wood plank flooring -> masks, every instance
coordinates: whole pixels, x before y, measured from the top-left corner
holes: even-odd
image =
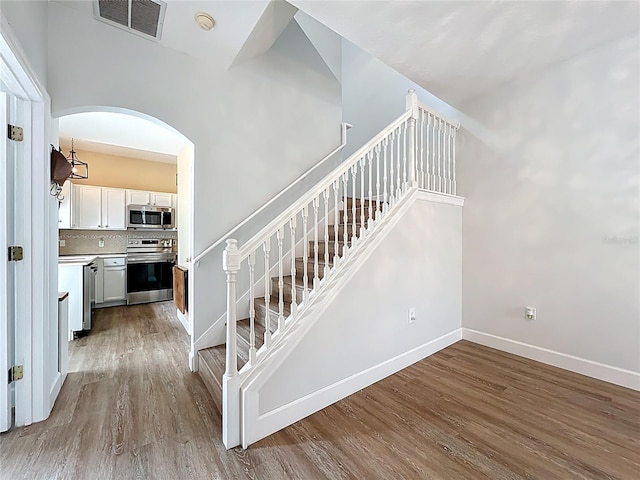
[[[71,371],[49,420],[0,435],[0,479],[17,479],[348,479],[637,479],[640,468],[640,393],[462,341],[261,441],[247,449],[225,450],[220,439],[220,414],[199,376],[187,370],[188,337],[177,320],[171,302],[97,310],[92,334],[72,342]]]

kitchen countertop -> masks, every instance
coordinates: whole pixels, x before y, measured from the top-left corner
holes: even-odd
[[[59,265],[79,265],[83,266],[88,265],[97,259],[99,257],[96,255],[70,255],[64,256],[59,257]]]

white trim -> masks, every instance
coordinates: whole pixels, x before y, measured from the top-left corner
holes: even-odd
[[[0,54],[3,79],[13,94],[22,98],[27,105],[23,108],[25,137],[19,151],[23,158],[20,165],[23,170],[16,186],[16,200],[20,210],[18,214],[19,223],[16,227],[16,241],[24,245],[25,259],[17,265],[17,288],[21,293],[15,309],[21,321],[16,322],[16,362],[24,364],[24,379],[15,385],[15,425],[27,425],[47,418],[50,412],[49,384],[45,386],[47,354],[51,354],[47,344],[50,327],[57,316],[56,250],[52,245],[57,225],[53,212],[55,202],[49,194],[50,175],[49,158],[49,148],[50,98],[32,68],[5,16],[0,13]]]
[[[176,306],[176,311],[177,317],[180,322],[185,330],[189,335],[190,332],[189,325],[189,321],[186,315],[184,315]]]
[[[12,325],[10,316],[8,299],[9,295],[9,280],[10,263],[4,261],[0,267],[0,285],[2,289],[0,293],[0,372],[8,371],[13,365],[13,352],[11,347]],[[0,209],[0,223],[3,227],[0,236],[0,252],[6,252],[11,241],[8,237],[9,232],[4,229],[8,219],[9,205],[6,201],[7,195],[8,177],[7,144],[8,140],[6,135],[1,135],[0,144],[0,193],[3,199]],[[5,382],[0,382],[0,409],[0,432],[7,431],[12,426],[11,409],[13,405],[13,386]],[[0,91],[0,125],[6,125],[8,121],[8,94]]]
[[[50,410],[52,409],[61,389],[63,383],[66,376],[59,372],[58,372],[55,377],[50,389],[49,394],[49,400]]]
[[[428,201],[434,203],[448,204],[450,205],[462,207],[464,203],[465,198],[459,196],[447,194],[445,193],[435,192],[423,189],[418,189],[419,194],[418,199],[422,201]]]
[[[451,332],[358,373],[346,378],[267,413],[262,415],[258,415],[259,403],[259,393],[254,391],[243,392],[245,435],[243,439],[243,448],[249,445],[354,393],[395,373],[455,343],[461,339],[461,329],[457,329]]]
[[[640,391],[640,373],[627,370],[593,361],[510,339],[469,329],[463,327],[462,332],[463,339],[509,353],[567,370],[614,384],[635,390]]]

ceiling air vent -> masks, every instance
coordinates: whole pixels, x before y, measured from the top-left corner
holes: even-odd
[[[95,0],[94,5],[94,13],[96,18],[112,25],[145,37],[160,40],[161,36],[166,8],[166,3],[158,0]]]

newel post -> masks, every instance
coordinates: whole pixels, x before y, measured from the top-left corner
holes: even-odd
[[[226,340],[226,363],[225,376],[231,377],[237,375],[237,353],[236,316],[236,274],[240,268],[240,258],[239,251],[237,247],[237,240],[233,239],[226,240],[227,245],[223,253],[223,268],[227,276],[227,317]]]
[[[231,448],[241,444],[240,400],[240,378],[238,374],[237,363],[236,310],[236,275],[240,268],[240,253],[235,239],[226,240],[227,245],[223,253],[223,268],[227,276],[227,308],[226,343],[226,366],[222,381],[223,390],[222,395],[223,410],[222,414],[222,432],[223,442],[226,448]]]
[[[416,121],[419,116],[418,99],[414,89],[409,89],[406,99],[406,110],[411,112],[411,116],[409,120],[409,179],[408,179],[410,187],[417,187],[416,156]]]

